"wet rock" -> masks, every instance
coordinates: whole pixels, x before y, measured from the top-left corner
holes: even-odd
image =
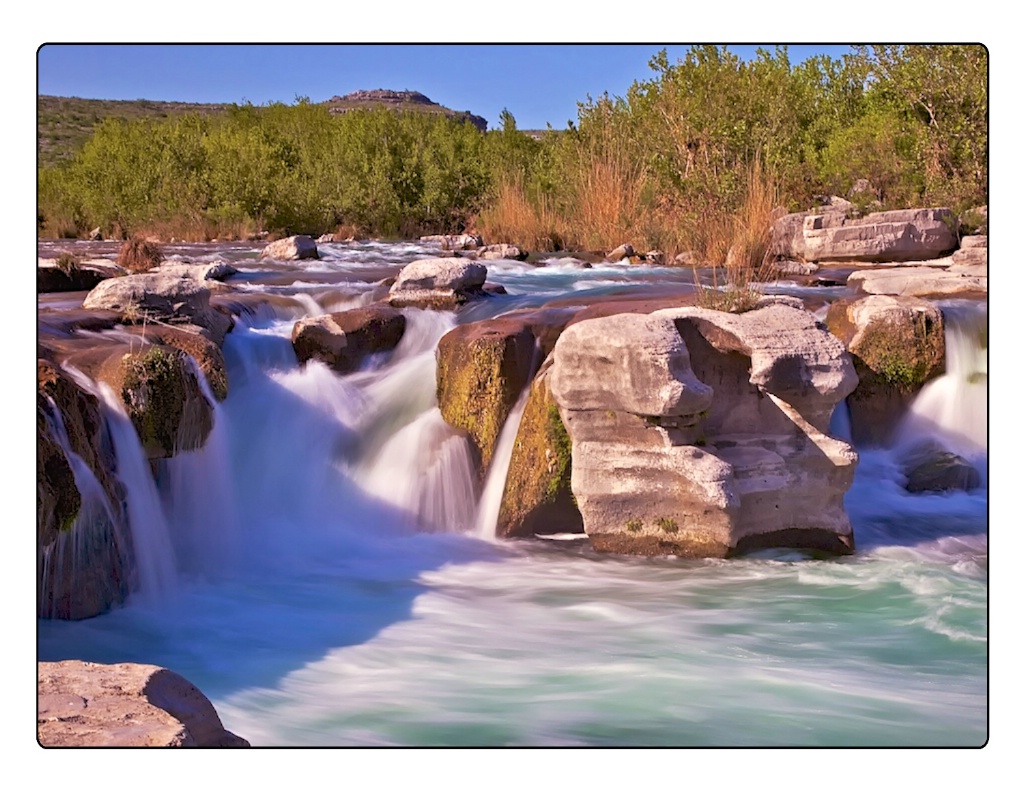
[[[268,243],[260,253],[259,258],[269,258],[282,261],[293,260],[318,259],[319,256],[315,241],[307,235],[298,235]]]
[[[68,272],[52,265],[41,265],[37,269],[37,292],[42,293],[67,292],[74,291],[87,291],[92,289],[102,281],[113,276],[112,272],[82,265],[78,265]]]
[[[931,492],[969,491],[980,486],[980,475],[977,469],[967,460],[936,445],[926,443],[909,454],[904,463],[904,467],[907,480],[905,487],[910,493]]]
[[[151,342],[173,347],[189,355],[195,362],[207,381],[213,394],[218,401],[222,401],[228,396],[228,380],[226,363],[221,347],[201,333],[201,328],[191,325],[181,325],[173,327],[156,325],[147,328],[147,339]]]
[[[499,318],[457,326],[442,337],[437,348],[437,400],[442,416],[448,424],[466,432],[480,461],[479,469],[481,481],[486,476],[500,432],[514,404],[533,373],[537,345],[536,338],[526,322]]]
[[[942,313],[933,303],[914,297],[896,297],[878,295],[855,300],[837,300],[830,307],[825,320],[829,330],[847,346],[860,381],[848,400],[854,441],[858,444],[877,445],[885,444],[923,385],[944,372],[945,332]]]
[[[38,720],[37,740],[44,747],[248,747],[248,742],[225,729],[214,707],[201,691],[177,673],[157,666],[128,663],[108,665],[72,660],[58,662],[39,662],[37,668]]]
[[[397,310],[380,305],[372,306],[303,319],[295,323],[292,334],[292,343],[299,363],[304,363],[311,359],[320,360],[336,371],[346,373],[356,370],[369,355],[393,350],[402,339],[406,325],[405,316]]]
[[[448,310],[453,309],[471,299],[483,296],[483,288],[487,273],[486,266],[461,259],[435,258],[412,262],[401,270],[389,292],[389,302],[394,307],[416,307]]]
[[[852,391],[857,381],[849,356],[838,340],[819,327],[810,312],[777,302],[738,316],[699,308],[679,308],[642,315],[625,314],[582,321],[567,328],[556,344],[550,377],[551,390],[572,443],[571,485],[592,544],[597,550],[635,554],[671,554],[689,557],[726,556],[768,546],[801,547],[836,553],[851,552],[854,538],[841,501],[852,480],[857,455],[850,446],[826,434],[833,406]],[[805,507],[807,501],[817,504],[812,513]]]

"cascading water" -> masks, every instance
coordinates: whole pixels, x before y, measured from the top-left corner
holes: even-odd
[[[66,365],[66,370],[78,384],[98,398],[109,426],[117,463],[117,476],[124,485],[127,512],[138,575],[139,594],[151,602],[157,601],[177,585],[177,563],[159,496],[149,468],[148,460],[122,403],[108,385],[94,382],[72,367]]]
[[[440,422],[435,399],[434,348],[455,315],[405,309],[409,325],[400,347],[343,376],[314,361],[299,367],[289,340],[294,320],[314,307],[296,302],[277,285],[272,300],[237,323],[224,344],[230,387],[204,451],[160,463],[158,478],[183,575],[157,611],[136,598],[100,617],[77,622],[39,621],[38,658],[150,662],[180,672],[211,698],[226,727],[257,745],[727,745],[846,746],[979,745],[987,739],[987,491],[909,494],[891,450],[864,451],[846,502],[857,540],[857,554],[837,561],[814,560],[799,551],[712,562],[598,555],[585,542],[489,542],[471,533],[475,506],[463,439]],[[578,297],[679,282],[676,269],[603,265],[587,271],[490,261],[488,278],[509,290],[458,315],[461,322],[564,295]],[[436,254],[420,245],[322,245],[321,266],[343,278],[379,281],[412,259]],[[238,529],[228,570],[204,541],[218,542],[233,510]],[[263,290],[255,251],[231,252],[252,273],[251,292]],[[147,460],[136,458],[137,470],[149,476]]]

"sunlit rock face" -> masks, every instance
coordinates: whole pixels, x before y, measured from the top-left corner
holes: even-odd
[[[833,408],[856,386],[857,377],[845,348],[804,310],[781,299],[740,315],[697,308],[668,309],[645,315],[624,314],[579,322],[565,330],[555,347],[549,385],[572,443],[572,489],[592,544],[599,550],[645,555],[668,554],[689,557],[723,557],[763,547],[799,547],[838,553],[852,552],[853,534],[841,500],[852,482],[857,456],[852,447],[826,433]]]

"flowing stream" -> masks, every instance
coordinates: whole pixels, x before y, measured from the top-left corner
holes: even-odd
[[[858,548],[852,557],[822,561],[798,552],[772,551],[730,561],[619,557],[594,553],[585,541],[486,540],[494,498],[477,490],[466,440],[444,423],[436,406],[434,349],[442,334],[460,322],[552,300],[642,290],[663,293],[687,280],[680,270],[612,265],[582,269],[560,258],[541,269],[513,262],[488,262],[489,278],[509,291],[459,314],[406,309],[408,328],[399,348],[343,376],[316,362],[298,367],[290,343],[291,327],[300,316],[367,303],[377,281],[433,251],[416,244],[321,245],[322,260],[282,265],[258,261],[252,244],[181,248],[182,257],[229,260],[241,269],[236,288],[279,297],[240,319],[224,344],[231,386],[205,448],[148,466],[114,424],[120,476],[156,533],[133,537],[140,560],[140,591],[119,608],[86,621],[38,621],[38,659],[149,663],[169,667],[192,681],[212,700],[227,728],[257,745],[978,746],[988,737],[988,488],[941,494],[907,494],[897,448],[865,448],[847,502]],[[957,383],[937,381],[923,392],[904,431],[940,435],[983,467],[987,462],[987,419],[976,335],[951,322],[975,350],[967,363],[955,341],[946,367]],[[843,289],[815,289],[831,299]],[[949,307],[971,317],[973,307]]]

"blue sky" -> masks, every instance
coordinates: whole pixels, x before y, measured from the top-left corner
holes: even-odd
[[[521,128],[565,127],[566,121],[576,118],[576,102],[606,92],[622,96],[633,82],[653,76],[647,63],[663,47],[673,62],[685,55],[690,45],[628,44],[519,44],[495,45],[409,44],[280,44],[53,44],[44,44],[36,53],[39,94],[88,98],[169,100],[193,102],[266,104],[275,101],[292,103],[298,95],[319,101],[360,89],[383,88],[420,91],[439,104],[484,116],[493,129],[503,108],[509,108]],[[850,49],[843,45],[800,45],[789,45],[790,58],[794,63],[819,52],[837,58]],[[758,45],[729,45],[729,49],[744,58],[752,58]]]

